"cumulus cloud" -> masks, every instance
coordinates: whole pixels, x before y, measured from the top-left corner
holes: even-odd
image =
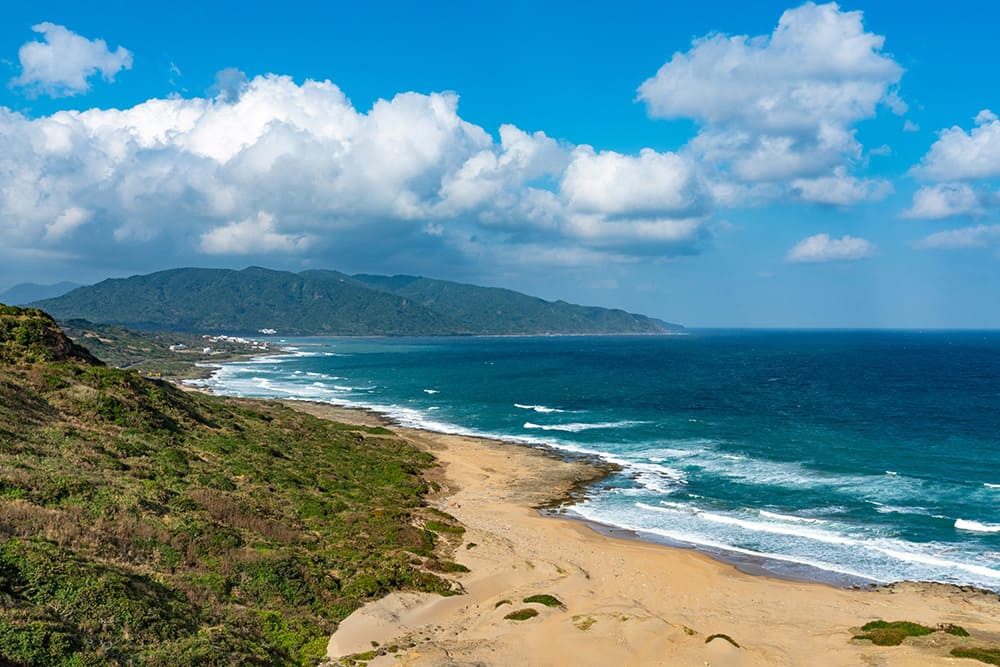
[[[562,179],[561,191],[573,209],[583,213],[601,213],[612,216],[686,216],[703,214],[707,207],[707,191],[697,177],[689,161],[675,153],[659,153],[650,149],[643,149],[637,158],[610,151],[597,153],[588,145],[576,149]]]
[[[356,109],[337,86],[327,81],[295,82],[288,77],[269,75],[247,80],[231,72],[220,78],[225,84],[204,98],[152,99],[130,108],[65,111],[33,119],[0,107],[0,233],[10,248],[40,247],[106,255],[109,244],[128,244],[131,254],[154,253],[237,255],[276,253],[323,257],[353,257],[375,246],[413,253],[470,251],[495,242],[510,248],[557,248],[563,258],[685,254],[695,252],[706,235],[713,199],[689,157],[649,150],[627,155],[562,144],[540,132],[530,133],[508,124],[499,129],[500,140],[458,115],[458,96],[451,93],[401,93],[364,111]]]
[[[75,33],[63,26],[44,21],[32,27],[33,31],[42,35],[44,41],[29,41],[20,47],[19,56],[22,73],[11,81],[13,86],[23,88],[33,95],[41,93],[54,97],[71,96],[86,92],[90,89],[90,79],[99,73],[107,81],[112,81],[120,71],[130,69],[132,64],[132,53],[120,46],[112,52],[103,39],[90,40]]]
[[[977,216],[983,214],[983,195],[974,190],[970,185],[963,183],[942,183],[931,186],[920,187],[914,194],[912,206],[902,213],[903,217],[922,219],[939,219],[962,216]]]
[[[877,179],[861,179],[848,175],[843,167],[837,167],[832,175],[813,179],[794,179],[791,184],[792,189],[803,200],[826,205],[847,206],[866,201],[877,201],[883,199],[892,193],[893,189],[888,181]]]
[[[922,249],[955,249],[980,248],[993,246],[1000,247],[1000,225],[978,225],[955,230],[951,230],[934,233],[915,243],[915,247]]]
[[[834,3],[818,5],[811,3],[784,12],[772,34],[753,37],[714,34],[695,40],[687,52],[678,52],[639,88],[638,97],[646,103],[650,115],[657,118],[693,118],[702,128],[688,148],[701,158],[741,182],[781,182],[791,179],[814,179],[831,175],[834,169],[856,162],[863,153],[852,126],[859,121],[874,116],[880,104],[899,114],[907,108],[894,91],[904,71],[883,49],[884,37],[865,31],[860,11],[843,11]]]
[[[872,257],[877,251],[877,247],[866,239],[845,235],[839,239],[831,238],[828,234],[822,233],[804,239],[795,244],[787,253],[786,260],[790,262],[805,263],[816,263],[836,261],[852,261]]]
[[[1000,121],[994,113],[988,110],[983,110],[975,118],[976,126],[968,132],[957,126],[940,131],[938,138],[921,161],[912,171],[917,177],[940,181],[951,181],[993,178],[1000,177]]]
[[[225,254],[290,253],[306,249],[313,241],[312,237],[305,234],[293,235],[278,232],[273,215],[260,211],[255,217],[236,222],[230,222],[202,234],[200,240],[200,249],[209,254]]]

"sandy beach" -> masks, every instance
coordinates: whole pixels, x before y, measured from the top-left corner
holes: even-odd
[[[852,665],[984,664],[948,655],[952,646],[1000,646],[1000,597],[992,593],[937,584],[904,583],[871,591],[749,575],[701,553],[600,534],[582,522],[544,516],[536,509],[601,473],[585,462],[567,462],[539,450],[513,444],[393,427],[396,432],[436,457],[441,465],[428,473],[442,488],[429,502],[459,519],[468,528],[453,557],[471,571],[455,576],[467,594],[448,598],[412,593],[396,593],[360,609],[344,621],[328,643],[330,659],[382,649],[369,665]],[[905,640],[902,646],[883,647],[852,639],[864,623],[877,619],[914,621],[926,625],[953,624],[963,626],[972,636],[965,639],[941,632]],[[341,421],[378,423],[376,414],[300,402],[298,408]],[[557,607],[525,603],[524,597],[551,594],[563,604]],[[539,615],[524,621],[505,620],[506,615],[521,609],[534,609]],[[737,646],[723,638],[705,641],[715,634],[726,634]]]

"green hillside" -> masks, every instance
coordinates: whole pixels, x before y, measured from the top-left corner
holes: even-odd
[[[499,334],[558,333],[662,333],[666,328],[679,329],[677,325],[664,326],[648,317],[628,313],[622,310],[580,306],[561,301],[551,302],[506,289],[484,287],[412,276],[376,276],[363,274],[352,277],[365,285],[410,299],[420,305],[485,332]]]
[[[253,267],[239,271],[216,269],[177,269],[123,279],[109,279],[95,285],[78,288],[62,296],[32,304],[47,311],[60,320],[83,319],[98,323],[124,325],[138,328],[195,332],[251,333],[264,328],[277,330],[284,335],[426,335],[459,332],[459,327],[440,315],[398,296],[371,290],[344,276],[332,273],[318,280],[292,273]]]
[[[450,593],[458,586],[434,573],[447,568],[435,555],[435,534],[423,528],[448,520],[423,506],[426,485],[420,474],[432,460],[384,429],[352,427],[318,419],[277,404],[227,399],[183,391],[170,384],[105,366],[65,337],[48,315],[36,310],[0,306],[0,665],[316,665],[336,624],[363,602],[400,587]]]
[[[281,335],[388,335],[662,333],[669,328],[650,318],[617,310],[577,306],[562,302],[549,302],[508,290],[405,276],[349,276],[333,271],[307,271],[297,274],[254,267],[239,271],[216,269],[178,269],[124,279],[111,279],[33,304],[63,321],[73,319],[145,329],[213,333],[252,333],[262,329],[274,329]]]
[[[206,338],[202,335],[176,332],[161,332],[129,329],[118,325],[98,325],[85,320],[74,319],[57,323],[66,335],[75,342],[84,346],[108,365],[120,368],[136,369],[140,374],[173,379],[207,377],[218,364],[243,360],[262,353],[262,346],[247,339],[222,338],[214,336]]]

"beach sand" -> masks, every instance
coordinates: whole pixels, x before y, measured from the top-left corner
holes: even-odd
[[[346,618],[329,642],[330,659],[392,646],[397,649],[374,658],[368,665],[601,665],[974,665],[983,663],[949,656],[950,647],[961,645],[1000,646],[1000,598],[997,594],[936,584],[905,583],[873,590],[858,590],[747,574],[698,552],[602,535],[582,522],[542,516],[536,508],[564,496],[582,482],[599,476],[601,471],[584,462],[567,462],[540,450],[507,443],[393,427],[396,432],[436,457],[441,464],[427,473],[442,489],[429,502],[459,519],[468,528],[453,558],[471,570],[455,577],[467,594],[448,598],[416,593],[397,593],[370,604]],[[963,639],[942,632],[906,640],[902,646],[880,647],[852,639],[862,624],[875,619],[915,621],[930,626],[947,623],[964,626],[973,636]],[[379,423],[377,415],[303,402],[295,407],[341,421]],[[522,602],[525,597],[538,594],[553,594],[565,606],[553,608]],[[526,621],[504,620],[506,614],[528,607],[539,615]],[[721,638],[706,642],[711,635],[727,634],[739,647]]]

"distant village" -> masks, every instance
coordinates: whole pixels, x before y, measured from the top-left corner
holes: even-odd
[[[223,343],[230,345],[236,345],[248,348],[253,351],[267,351],[270,349],[267,342],[242,337],[223,335],[203,335],[202,338],[207,342],[216,344]],[[173,352],[187,352],[191,351],[187,345],[182,343],[169,345],[169,350]],[[224,353],[206,345],[200,352],[206,355],[219,354]],[[260,333],[268,335],[276,333],[275,329],[261,329]]]

